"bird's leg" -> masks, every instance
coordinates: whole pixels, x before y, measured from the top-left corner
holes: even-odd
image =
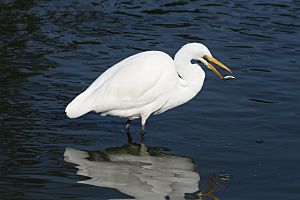
[[[129,132],[130,124],[131,124],[131,120],[129,119],[128,119],[125,126],[125,132]]]
[[[132,142],[132,138],[129,130],[131,122],[131,121],[132,120],[128,119],[125,126],[125,132],[126,134],[128,139],[128,143],[131,144]]]
[[[141,139],[140,143],[143,144],[144,142],[145,129],[145,125],[142,124],[141,131],[140,133]]]
[[[146,121],[149,116],[149,115],[150,114],[141,116],[141,133],[140,131],[141,139],[141,144],[145,143],[144,142],[145,128]]]

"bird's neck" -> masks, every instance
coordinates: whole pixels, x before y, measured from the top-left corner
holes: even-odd
[[[176,67],[178,73],[182,79],[191,85],[195,85],[193,84],[199,85],[200,82],[204,82],[200,80],[203,79],[205,75],[205,74],[202,68],[197,64],[192,64],[191,62],[194,58],[194,56],[188,52],[184,51],[181,48],[176,54],[174,58],[174,60]]]
[[[194,97],[201,89],[205,78],[205,74],[202,68],[197,64],[192,64],[191,62],[194,57],[192,54],[181,49],[182,50],[179,50],[175,56],[174,60],[176,67],[178,73],[180,77],[178,82],[179,82],[177,90],[174,95],[178,96],[180,100],[179,105],[184,103],[188,101]]]

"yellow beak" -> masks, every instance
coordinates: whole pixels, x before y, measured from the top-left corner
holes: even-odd
[[[233,74],[232,70],[231,70],[223,64],[216,59],[210,56],[204,56],[204,60],[205,59],[208,61],[212,62],[216,64],[222,68],[226,70],[232,74]],[[223,77],[211,63],[208,63],[209,67],[222,79],[223,79]]]

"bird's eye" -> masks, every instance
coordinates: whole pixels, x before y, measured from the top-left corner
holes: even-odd
[[[207,56],[206,55],[202,57],[204,60],[209,61]]]

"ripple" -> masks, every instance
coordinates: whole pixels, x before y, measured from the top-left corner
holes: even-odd
[[[161,5],[164,7],[174,7],[179,6],[186,5],[189,3],[186,1],[175,1],[177,2],[172,2]]]
[[[259,199],[266,195],[270,199],[298,199],[299,169],[300,158],[297,154],[300,144],[299,131],[299,68],[300,9],[298,1],[206,1],[184,0],[152,1],[124,0],[98,1],[94,0],[44,1],[1,0],[0,5],[0,109],[1,113],[0,154],[1,171],[0,176],[0,199],[50,199],[60,199],[69,197],[79,199],[113,199],[125,197],[115,190],[105,188],[85,186],[75,183],[83,178],[76,175],[76,169],[71,165],[64,162],[62,155],[66,146],[98,156],[96,150],[121,145],[126,140],[123,136],[123,120],[116,118],[103,118],[96,114],[90,114],[78,119],[67,119],[63,110],[68,102],[87,87],[102,72],[120,60],[141,51],[152,50],[161,50],[173,56],[182,45],[188,42],[201,42],[208,46],[214,56],[233,69],[238,80],[225,82],[219,80],[209,69],[205,68],[206,79],[200,94],[189,103],[171,111],[149,119],[149,132],[146,137],[146,143],[170,149],[166,156],[181,160],[184,154],[195,172],[201,174],[202,179],[200,185],[209,187],[214,184],[217,189],[222,185],[222,177],[226,182],[227,176],[210,175],[216,171],[224,171],[230,173],[229,182],[234,175],[235,180],[230,183],[230,190],[207,192],[222,199]],[[261,138],[268,143],[259,146],[254,142]],[[160,155],[150,153],[149,159],[161,159]],[[134,133],[138,133],[138,121],[136,121]],[[200,191],[189,199],[197,199]],[[249,193],[248,188],[256,192]]]
[[[253,5],[261,6],[266,7],[264,6],[276,7],[287,8],[291,6],[284,4],[269,3],[256,3]]]
[[[265,103],[270,104],[279,103],[279,102],[267,100],[254,98],[249,98],[250,101],[252,101],[260,103]]]
[[[270,70],[266,69],[254,68],[249,69],[253,71],[266,72],[273,72]]]
[[[154,24],[152,25],[159,26],[165,28],[184,28],[192,26],[192,24],[188,23],[178,23],[176,24]]]
[[[245,45],[226,45],[223,47],[236,48],[247,48],[245,49],[250,48],[255,48],[253,46]]]

